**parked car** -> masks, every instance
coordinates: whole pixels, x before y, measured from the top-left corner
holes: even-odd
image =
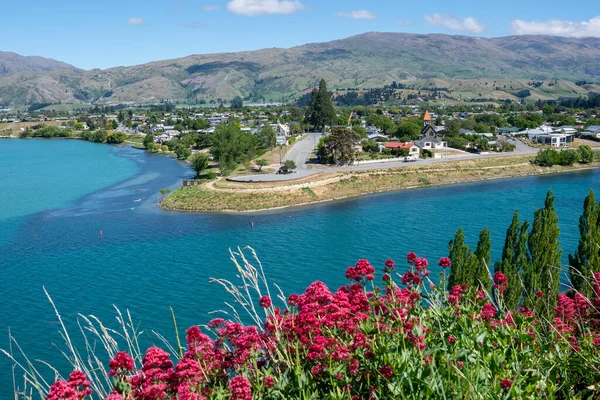
[[[405,156],[403,159],[404,162],[416,162],[417,160],[417,158],[413,156]]]

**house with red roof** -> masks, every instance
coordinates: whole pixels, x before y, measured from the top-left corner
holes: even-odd
[[[418,159],[419,158],[420,150],[418,146],[411,142],[397,142],[391,141],[384,144],[383,148],[388,149],[393,153],[404,153],[410,156],[414,157]]]

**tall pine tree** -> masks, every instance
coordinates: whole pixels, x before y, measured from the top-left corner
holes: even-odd
[[[529,263],[525,265],[523,277],[525,293],[523,304],[535,312],[537,316],[548,318],[553,316],[560,284],[559,278],[561,267],[561,258],[562,252],[560,248],[559,237],[558,217],[555,212],[554,203],[555,198],[549,189],[545,201],[545,207],[536,211],[534,215],[534,219],[531,232],[528,239]],[[536,294],[542,293],[541,298]]]
[[[515,211],[511,224],[507,231],[501,260],[495,263],[495,271],[501,271],[508,279],[505,292],[503,294],[503,303],[508,310],[515,310],[520,305],[523,289],[521,278],[521,271],[523,267],[527,262],[527,232],[529,224],[526,220],[522,226],[520,224],[518,211]]]
[[[593,273],[600,272],[600,219],[599,215],[600,211],[600,207],[596,202],[593,190],[591,190],[584,202],[584,210],[582,215],[579,220],[579,225],[580,237],[577,252],[573,255],[569,255],[570,277],[572,283],[576,290],[589,297],[593,294],[592,283],[591,285]]]
[[[480,232],[479,239],[474,255],[474,263],[475,269],[472,278],[472,284],[476,287],[480,289],[490,290],[492,281],[490,275],[491,246],[490,231],[487,227]]]
[[[325,80],[321,79],[318,90],[314,89],[312,93],[310,103],[306,113],[305,120],[316,129],[322,129],[328,125],[330,126],[335,124],[337,120],[337,115],[331,101]]]

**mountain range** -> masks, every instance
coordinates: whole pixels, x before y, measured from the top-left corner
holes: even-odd
[[[104,69],[82,70],[65,63],[39,57],[24,57],[11,53],[0,52],[0,105],[18,105],[38,103],[84,103],[107,104],[157,102],[163,100],[194,102],[201,100],[221,99],[230,100],[236,96],[248,99],[273,100],[289,100],[313,88],[323,77],[331,88],[363,88],[380,87],[394,81],[407,84],[456,85],[463,80],[491,80],[504,82],[536,80],[569,82],[582,81],[600,83],[600,38],[574,38],[543,36],[515,36],[492,38],[435,34],[376,33],[372,32],[331,42],[308,44],[287,49],[275,48],[240,52],[197,55],[134,66]],[[578,92],[578,85],[561,85],[563,93]]]

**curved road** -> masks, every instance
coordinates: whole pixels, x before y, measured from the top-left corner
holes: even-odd
[[[471,159],[510,156],[524,154],[533,154],[537,153],[539,149],[530,147],[519,140],[510,139],[511,143],[516,145],[515,151],[506,153],[473,154],[467,153],[465,155],[448,157],[439,159],[423,159],[416,162],[406,162],[398,161],[383,163],[372,163],[360,165],[334,166],[328,166],[311,164],[312,168],[308,169],[307,162],[309,157],[322,135],[321,133],[309,133],[307,137],[295,144],[285,155],[284,160],[293,160],[296,164],[297,168],[295,173],[289,174],[261,174],[231,177],[227,180],[242,182],[269,182],[295,180],[319,173],[324,172],[340,172],[379,169],[404,167],[416,165],[425,165],[453,161],[458,161]]]

